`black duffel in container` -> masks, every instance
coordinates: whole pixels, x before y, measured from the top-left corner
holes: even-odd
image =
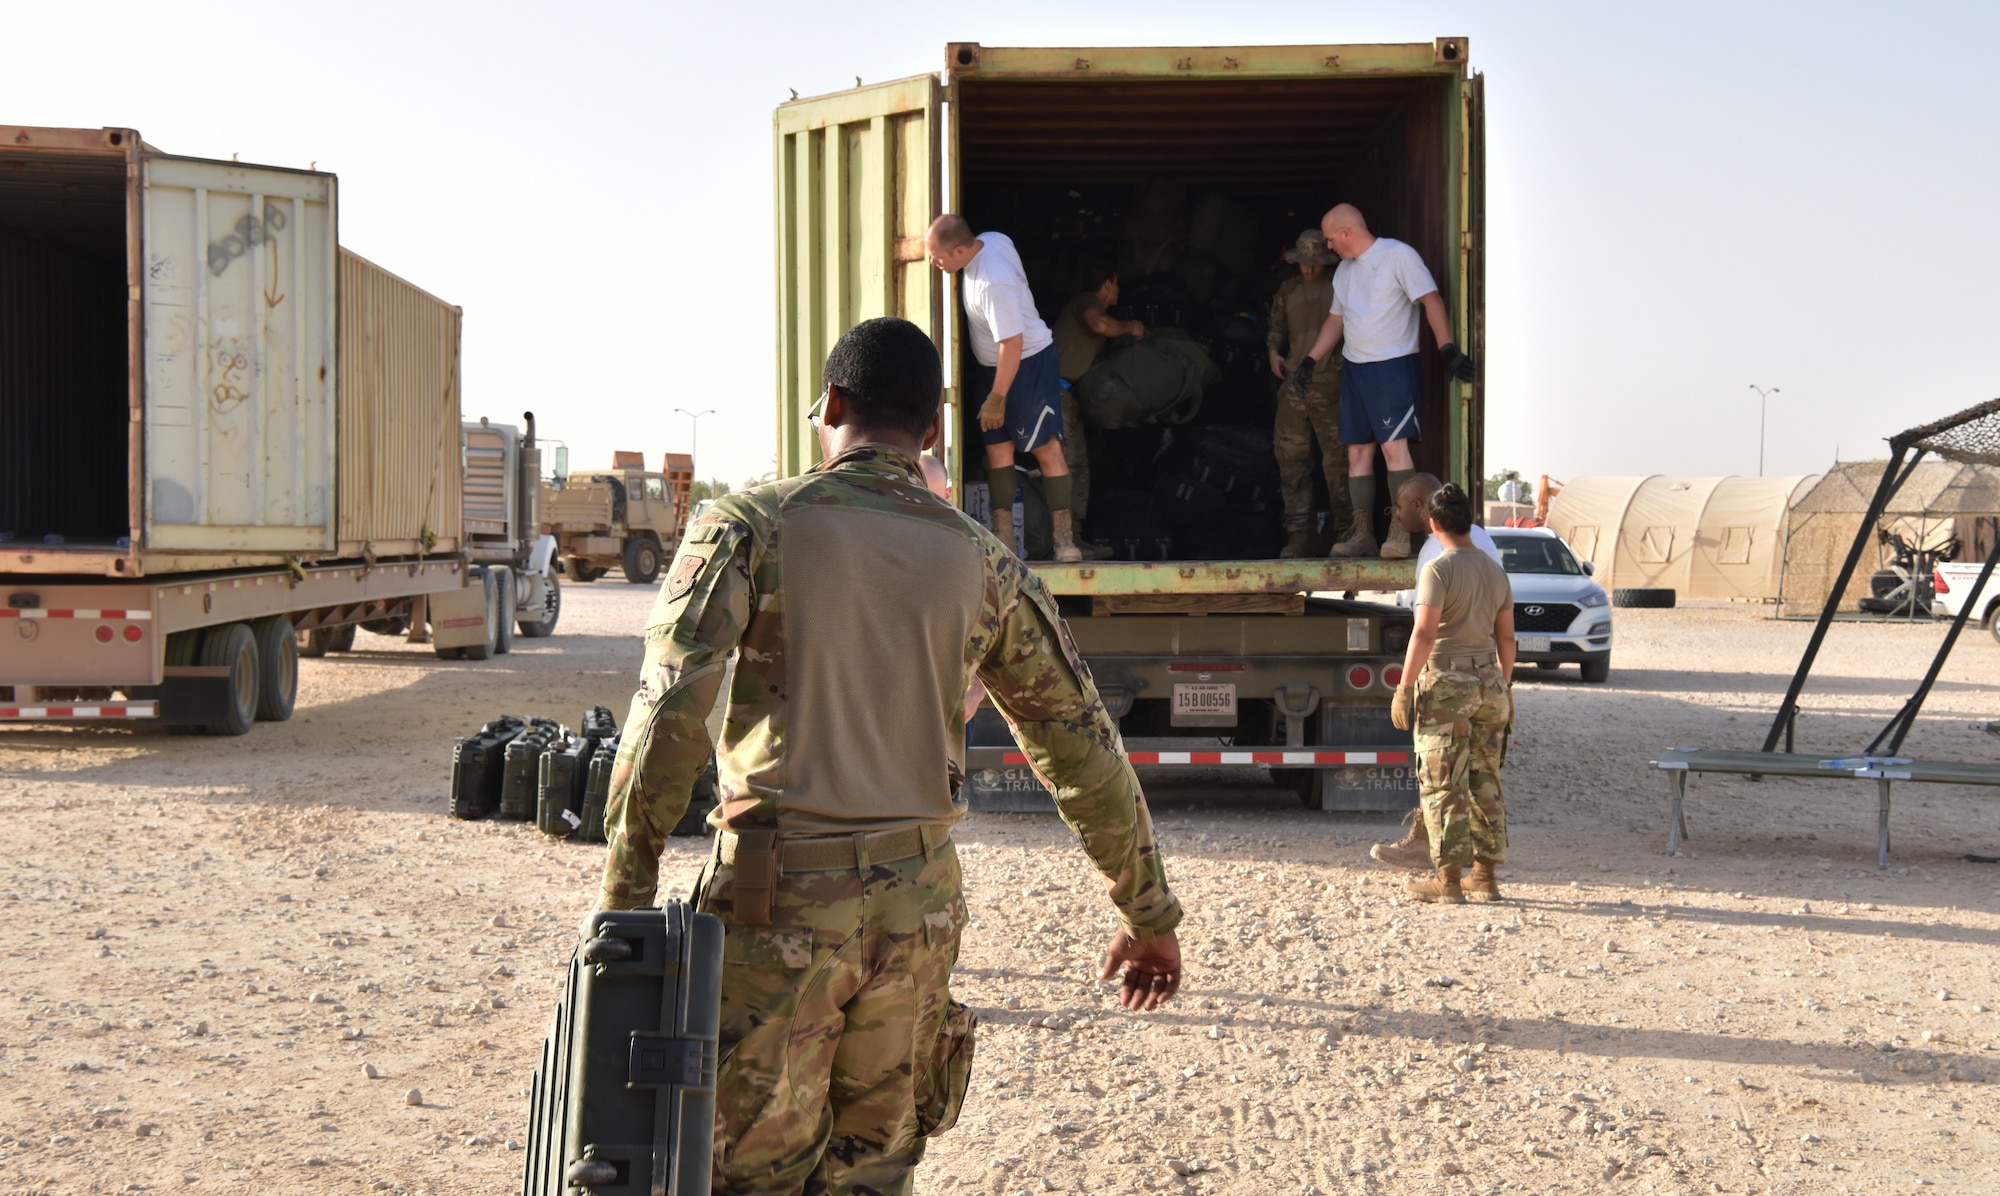
[[[563,1001],[557,1007],[532,1087],[522,1196],[574,1196],[578,1193],[707,1196],[711,1183],[723,936],[720,920],[676,900],[659,909],[595,912],[587,923],[586,938],[571,960]]]

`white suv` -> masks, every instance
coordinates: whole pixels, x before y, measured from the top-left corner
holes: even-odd
[[[1962,601],[1969,595],[1983,568],[1981,561],[1939,563],[1935,566],[1933,579],[1935,594],[1932,605],[1936,614],[1956,618]],[[1969,621],[1982,624],[2000,641],[2000,571],[1996,571],[1981,594],[1979,609],[1974,611]]]
[[[1572,662],[1581,666],[1583,681],[1599,683],[1607,681],[1611,652],[1611,605],[1603,587],[1591,579],[1592,565],[1578,562],[1565,543],[1546,528],[1489,528],[1513,590],[1517,662],[1551,670]]]

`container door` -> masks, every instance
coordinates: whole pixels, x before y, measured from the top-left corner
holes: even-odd
[[[802,472],[817,461],[817,445],[806,418],[820,391],[823,359],[841,334],[862,319],[898,315],[940,336],[940,283],[923,250],[923,235],[940,211],[939,86],[935,76],[925,75],[782,105],[775,113],[774,135],[777,225],[779,469],[785,477]]]
[[[335,545],[336,247],[335,179],[333,175],[149,154],[143,160],[145,427],[145,547],[165,551],[303,553],[332,551]]]
[[[1475,361],[1475,378],[1469,389],[1469,417],[1466,422],[1467,468],[1464,483],[1471,494],[1484,478],[1484,376],[1487,363],[1487,346],[1484,334],[1485,231],[1484,188],[1485,178],[1483,74],[1475,74],[1469,79],[1468,102],[1468,223],[1470,246],[1468,257],[1467,313],[1469,350]]]

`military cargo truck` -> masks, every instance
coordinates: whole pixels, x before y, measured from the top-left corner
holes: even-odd
[[[553,538],[537,536],[538,464],[531,415],[523,428],[460,420],[460,311],[336,244],[337,179],[328,173],[168,156],[133,131],[0,127],[0,722],[145,719],[233,734],[292,713],[300,655],[344,650],[358,626],[431,638],[442,657],[480,658],[507,650],[514,627],[539,635],[554,630],[561,600],[552,575]]]
[[[959,303],[927,260],[922,238],[931,219],[949,209],[1015,240],[1050,325],[1091,264],[1114,263],[1122,277],[1121,315],[1202,341],[1222,368],[1248,353],[1236,391],[1209,395],[1195,423],[1256,432],[1276,383],[1266,379],[1261,309],[1278,282],[1277,255],[1337,201],[1355,202],[1377,233],[1410,242],[1434,271],[1460,344],[1483,363],[1483,79],[1469,69],[1467,39],[1448,36],[1423,44],[1148,48],[1002,48],[950,43],[942,71],[784,104],[775,111],[780,470],[790,475],[813,465],[818,449],[807,418],[826,353],[843,330],[868,316],[899,315],[932,330],[946,358],[948,412],[941,456],[958,484],[984,471],[974,396],[959,390],[970,364]],[[1415,802],[1411,742],[1387,717],[1409,635],[1409,612],[1363,599],[1414,585],[1410,561],[1282,559],[1246,512],[1242,528],[1210,526],[1204,538],[1132,538],[1122,558],[1032,565],[1056,594],[1135,761],[1144,767],[1264,767],[1314,809],[1405,809]],[[1424,400],[1417,466],[1473,490],[1481,478],[1483,375],[1460,385],[1440,368],[1427,330],[1421,352]],[[966,767],[974,806],[1048,809],[1050,802],[990,708],[973,721]],[[1139,468],[1180,430],[1127,430],[1090,438],[1092,485]]]
[[[667,453],[660,472],[646,471],[641,453],[618,453],[619,467],[559,475],[542,487],[544,529],[555,537],[562,571],[574,581],[593,582],[615,567],[621,568],[628,582],[645,585],[655,580],[663,564],[678,545],[688,519],[694,470],[692,455]]]

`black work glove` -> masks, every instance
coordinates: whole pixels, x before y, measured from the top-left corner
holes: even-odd
[[[1315,358],[1306,355],[1301,361],[1294,373],[1291,380],[1293,385],[1302,392],[1310,389],[1316,366]]]
[[[1458,381],[1469,383],[1474,380],[1475,368],[1473,359],[1462,351],[1453,343],[1447,343],[1440,347],[1440,356],[1447,371]]]

